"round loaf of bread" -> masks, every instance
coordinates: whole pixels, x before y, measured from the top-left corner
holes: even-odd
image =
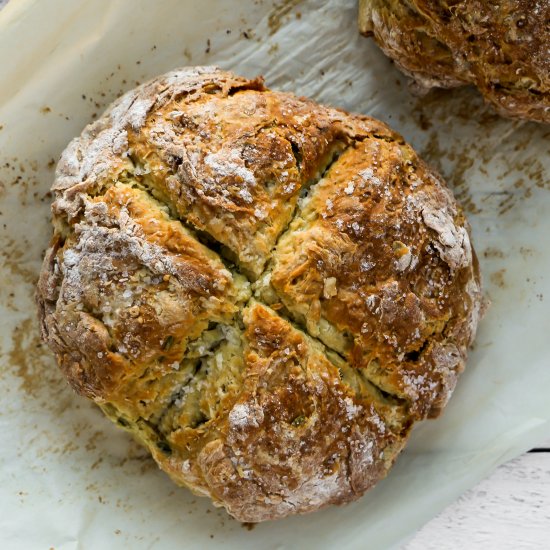
[[[452,392],[476,330],[481,305],[478,268],[463,213],[440,178],[423,163],[399,135],[374,119],[324,107],[306,99],[266,89],[261,78],[248,80],[209,66],[177,70],[151,81],[124,95],[67,147],[57,167],[53,208],[54,237],[44,259],[37,295],[42,333],[73,389],[95,401],[111,419],[138,438],[175,482],[210,498],[239,520],[253,523],[354,500],[386,474],[403,447],[414,422],[439,413]]]
[[[473,83],[486,99],[504,116],[550,123],[550,0],[498,0],[489,2],[482,0],[359,0],[359,26],[362,33],[373,37],[385,53],[392,58],[400,69],[414,79],[417,89],[426,90],[432,87],[449,88]]]

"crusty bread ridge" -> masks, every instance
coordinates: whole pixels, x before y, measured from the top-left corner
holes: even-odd
[[[363,34],[373,37],[381,48],[403,72],[412,77],[419,92],[434,87],[449,88],[473,83],[485,98],[504,116],[550,123],[550,2],[546,0],[500,0],[493,2],[476,0],[359,0],[359,28]]]
[[[95,401],[109,417],[138,438],[175,482],[212,499],[240,521],[256,522],[352,501],[387,474],[416,421],[439,414],[452,392],[476,330],[481,303],[478,267],[463,214],[439,176],[429,169],[402,138],[377,120],[325,107],[303,98],[266,89],[261,79],[247,80],[211,66],[176,70],[151,81],[124,95],[67,147],[57,167],[53,208],[54,236],[45,258],[36,293],[42,332],[73,389]]]

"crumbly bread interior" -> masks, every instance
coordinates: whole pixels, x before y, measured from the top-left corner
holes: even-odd
[[[354,500],[384,476],[397,458],[415,421],[438,414],[449,398],[475,332],[480,308],[479,272],[463,214],[440,178],[428,169],[399,135],[373,119],[320,106],[308,100],[266,89],[260,80],[249,80],[209,67],[173,71],[125,95],[66,149],[58,168],[54,191],[54,237],[45,258],[37,293],[42,332],[73,388],[96,402],[108,416],[146,445],[159,464],[176,482],[211,498],[241,521],[263,521]]]

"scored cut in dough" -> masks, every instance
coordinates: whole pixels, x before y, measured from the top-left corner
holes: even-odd
[[[54,185],[54,236],[43,263],[37,294],[42,332],[73,389],[97,402],[105,414],[139,439],[174,481],[212,499],[241,521],[257,522],[354,500],[388,473],[416,421],[439,414],[451,395],[476,330],[481,301],[478,267],[462,212],[443,182],[416,155],[401,137],[376,120],[317,105],[309,100],[265,89],[261,79],[247,80],[210,66],[173,71],[127,93],[67,147],[59,164]]]

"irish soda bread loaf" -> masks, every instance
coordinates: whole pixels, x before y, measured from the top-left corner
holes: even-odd
[[[306,99],[265,89],[261,78],[250,80],[210,67],[176,70],[128,92],[66,148],[59,163],[53,190],[54,237],[45,258],[37,293],[42,332],[73,389],[97,402],[105,414],[139,439],[176,483],[208,496],[239,520],[256,522],[354,500],[386,474],[403,447],[414,422],[439,413],[449,399],[475,333],[480,303],[478,268],[463,214],[441,179],[426,166],[400,136],[376,120],[324,107]]]
[[[434,86],[449,88],[469,84],[476,85],[485,98],[503,115],[550,123],[550,0],[385,0],[359,0],[359,25],[361,32],[374,38],[386,54],[407,74],[412,76],[419,89],[427,89]]]

